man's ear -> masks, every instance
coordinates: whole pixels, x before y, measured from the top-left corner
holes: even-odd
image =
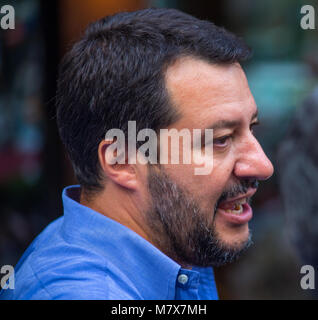
[[[127,151],[123,156],[123,163],[112,163],[111,159],[119,158],[117,153],[118,151],[117,149],[109,150],[113,148],[109,148],[115,141],[106,140],[102,140],[99,145],[98,150],[98,155],[100,166],[106,178],[111,180],[115,183],[121,186],[126,188],[135,190],[138,184],[137,177],[137,172],[136,168],[134,164],[129,164],[128,162]]]

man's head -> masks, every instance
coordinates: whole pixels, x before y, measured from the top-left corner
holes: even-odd
[[[90,26],[83,37],[64,58],[61,66],[57,97],[57,116],[61,137],[69,153],[77,178],[85,191],[110,202],[120,193],[114,206],[120,207],[128,216],[117,219],[125,225],[142,225],[147,238],[175,260],[185,265],[220,265],[232,260],[249,245],[250,234],[248,228],[251,212],[249,205],[244,203],[244,199],[249,199],[256,190],[257,181],[270,177],[274,169],[252,133],[252,128],[257,122],[257,109],[240,63],[249,57],[250,51],[238,38],[213,24],[171,9],[149,9],[131,13],[123,13],[103,19]],[[128,121],[136,121],[137,132],[145,128],[151,128],[157,132],[161,129],[199,129],[214,128],[214,141],[208,145],[203,145],[201,149],[213,148],[213,169],[210,175],[194,175],[193,164],[131,165],[111,165],[105,161],[105,152],[109,144],[104,138],[107,131],[113,128],[121,129],[127,135]]]

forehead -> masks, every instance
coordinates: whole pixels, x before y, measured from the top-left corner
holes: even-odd
[[[221,119],[228,120],[233,120],[233,118],[243,118],[250,119],[251,115],[255,113],[256,107],[253,97],[249,89],[247,80],[244,72],[239,64],[211,64],[202,60],[190,57],[185,57],[178,60],[168,68],[165,76],[166,86],[171,100],[182,116],[179,122],[184,122],[184,127],[195,127],[193,122],[196,122],[196,127],[204,126],[214,120],[216,121]]]

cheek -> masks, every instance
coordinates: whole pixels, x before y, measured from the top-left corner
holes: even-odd
[[[214,158],[214,164],[213,169],[211,175],[211,179],[212,179],[220,185],[223,185],[223,188],[230,179],[232,174],[234,170],[234,162],[230,160],[227,160]]]
[[[212,173],[208,176],[202,176],[197,182],[197,189],[201,196],[201,205],[207,207],[207,209],[211,209],[211,204],[214,208],[214,206],[228,185],[231,178],[232,172],[232,167],[229,163],[227,166],[225,162],[219,163],[215,160]]]
[[[189,192],[202,207],[207,207],[211,208],[211,205],[214,205],[223,192],[229,181],[233,170],[233,165],[232,163],[215,159],[213,168],[212,172],[208,175],[195,175],[194,173],[195,165],[166,165],[165,168],[167,172],[172,179],[177,182],[179,186],[189,191]]]
[[[215,201],[219,200],[218,199],[226,188],[226,187],[231,179],[232,174],[233,170],[233,163],[229,161],[228,162],[224,161],[214,160],[214,165],[213,170],[210,177],[211,184],[213,184],[214,188],[213,192],[217,195]]]

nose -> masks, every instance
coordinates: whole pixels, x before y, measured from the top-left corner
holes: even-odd
[[[252,134],[249,140],[243,146],[239,153],[239,157],[235,165],[234,169],[234,173],[237,177],[242,178],[253,178],[259,180],[265,180],[269,178],[273,175],[274,170],[273,166],[271,162],[265,154],[262,148],[256,138]]]

